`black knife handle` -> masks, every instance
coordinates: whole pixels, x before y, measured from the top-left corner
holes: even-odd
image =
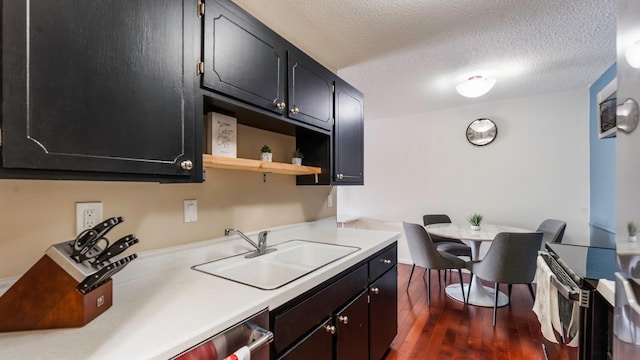
[[[137,254],[132,254],[102,268],[93,274],[92,274],[87,277],[76,287],[81,293],[85,294],[101,284],[108,279],[131,261],[136,258],[137,258]]]
[[[110,246],[103,251],[100,255],[95,258],[93,265],[97,266],[103,263],[120,254],[126,250],[131,246],[139,242],[135,235],[131,234],[120,239],[115,242]]]

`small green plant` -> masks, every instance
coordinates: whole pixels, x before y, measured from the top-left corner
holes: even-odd
[[[480,226],[481,223],[483,219],[483,215],[474,213],[469,217],[467,219],[469,223],[473,226]]]
[[[638,228],[636,224],[632,221],[629,221],[627,224],[628,235],[631,236],[636,236],[638,232]]]
[[[303,154],[300,150],[299,148],[296,148],[294,152],[293,153],[292,157],[295,158],[303,158]]]
[[[271,150],[269,146],[265,145],[261,148],[261,152],[264,153],[271,153]]]

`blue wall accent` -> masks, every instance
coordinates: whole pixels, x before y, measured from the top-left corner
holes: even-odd
[[[598,130],[597,115],[598,111],[597,94],[612,80],[616,77],[616,63],[604,72],[598,80],[589,87],[590,121],[589,131],[590,147],[590,229],[591,237],[590,242],[592,246],[615,247],[615,214],[616,204],[615,200],[616,192],[616,137],[598,139]]]

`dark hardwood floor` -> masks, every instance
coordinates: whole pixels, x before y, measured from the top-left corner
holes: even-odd
[[[437,271],[432,271],[431,307],[427,307],[426,288],[426,278],[422,276],[424,269],[416,267],[409,290],[405,292],[411,266],[404,264],[398,264],[398,333],[386,358],[387,360],[406,359],[471,359],[546,360],[542,348],[542,337],[539,323],[536,316],[532,311],[533,302],[526,285],[514,285],[510,305],[498,309],[496,328],[492,326],[493,309],[464,304],[446,296],[443,282],[442,287],[438,287]],[[569,353],[554,354],[550,359],[568,359]],[[468,282],[470,274],[463,274],[464,281]],[[458,278],[457,274],[453,273],[455,282]],[[506,284],[501,290],[506,292]]]

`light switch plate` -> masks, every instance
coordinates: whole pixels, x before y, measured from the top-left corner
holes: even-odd
[[[197,211],[197,200],[193,199],[189,199],[191,200],[184,200],[184,222],[186,223],[195,222],[198,220]]]
[[[329,194],[327,200],[327,207],[329,208],[333,207],[333,201],[332,194]]]
[[[102,209],[102,202],[77,202],[76,205],[76,234],[79,234],[86,229],[93,227],[103,220]]]

